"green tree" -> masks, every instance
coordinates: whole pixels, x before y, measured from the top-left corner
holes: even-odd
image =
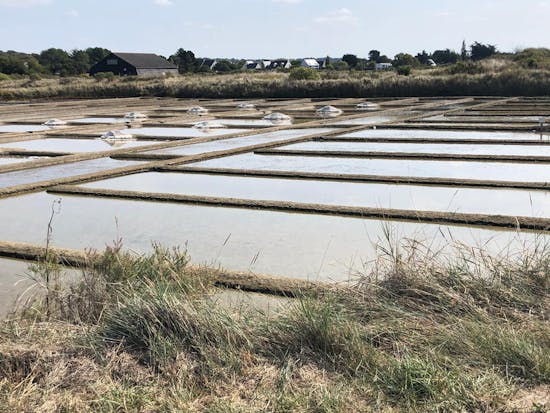
[[[369,64],[367,59],[363,59],[361,57],[358,61],[357,65],[355,67],[356,70],[367,70]]]
[[[400,53],[395,56],[393,63],[395,67],[407,66],[412,67],[416,67],[420,66],[420,63],[418,59],[413,56],[409,54],[404,53]]]
[[[181,48],[176,51],[176,53],[168,58],[173,63],[177,65],[180,73],[193,72],[198,68],[197,61],[196,57],[192,51],[187,51]]]
[[[25,60],[19,57],[14,56],[7,53],[2,53],[0,56],[0,73],[9,74],[20,74],[22,75],[27,73],[27,67],[25,64]]]
[[[471,58],[475,61],[487,58],[497,53],[497,49],[495,45],[491,45],[489,44],[485,45],[478,42],[471,45]]]
[[[350,70],[349,69],[349,64],[342,60],[338,62],[333,66],[335,70],[342,71]]]
[[[371,50],[368,55],[368,59],[369,61],[378,63],[378,59],[379,59],[381,55],[380,51],[376,50]]]
[[[446,50],[437,50],[433,52],[432,57],[432,58],[436,64],[440,65],[441,64],[453,64],[457,62],[460,58],[460,57],[456,52],[449,49],[444,49]]]
[[[424,49],[422,52],[417,54],[416,57],[416,58],[422,66],[423,65],[427,65],[429,60],[431,59],[431,57]]]
[[[238,70],[242,65],[236,64],[231,62],[227,60],[221,60],[216,63],[216,64],[213,69],[218,72],[230,72]]]
[[[70,57],[68,53],[61,49],[54,48],[50,48],[41,52],[38,58],[40,63],[46,70],[52,74],[56,74],[65,75],[74,74],[74,68]]]
[[[72,62],[72,68],[74,72],[73,74],[80,74],[87,73],[91,66],[89,56],[87,52],[83,50],[73,50],[70,55]]]
[[[359,61],[358,57],[356,55],[352,54],[346,54],[342,57],[342,61],[346,62],[349,66],[352,69],[356,67]]]
[[[45,69],[40,64],[35,56],[28,54],[12,51],[0,52],[0,72],[7,74],[12,74],[27,75],[33,73],[44,73]]]
[[[101,61],[111,53],[108,49],[106,49],[99,47],[93,47],[91,48],[87,48],[85,51],[88,56],[88,58],[90,66],[92,66],[96,64]]]

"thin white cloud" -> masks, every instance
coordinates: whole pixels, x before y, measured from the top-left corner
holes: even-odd
[[[357,18],[353,14],[351,10],[347,8],[342,8],[337,10],[331,11],[323,15],[316,18],[315,21],[318,23],[357,23]]]
[[[65,12],[65,15],[69,17],[73,17],[75,18],[80,16],[78,15],[80,15],[78,11],[74,9],[72,9]]]
[[[172,6],[174,3],[170,0],[153,0],[153,4],[154,4],[158,6],[165,7]]]
[[[52,3],[52,0],[0,0],[0,6],[13,7],[28,7],[46,5]]]

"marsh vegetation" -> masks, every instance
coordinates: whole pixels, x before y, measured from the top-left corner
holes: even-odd
[[[464,247],[452,259],[414,241],[390,242],[379,247],[379,256],[351,286],[338,286],[284,301],[274,312],[243,306],[230,306],[218,299],[219,290],[206,268],[198,278],[184,252],[156,247],[151,254],[140,256],[124,252],[119,245],[91,257],[79,280],[69,283],[60,280],[54,256],[32,269],[39,280],[47,273],[49,287],[0,324],[0,407],[1,411],[199,411],[214,412],[477,411],[542,412],[549,407],[550,365],[550,250],[542,246],[513,255],[495,257]]]

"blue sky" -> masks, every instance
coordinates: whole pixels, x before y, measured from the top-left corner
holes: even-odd
[[[51,47],[59,47],[67,50],[92,46],[101,46],[115,51],[150,52],[168,55],[180,47],[194,51],[197,56],[252,58],[298,57],[330,55],[336,57],[350,52],[364,57],[374,47],[391,56],[399,52],[415,53],[425,49],[429,51],[448,47],[459,50],[462,40],[496,44],[500,50],[509,51],[525,47],[550,47],[550,0],[419,0],[415,1],[387,0],[148,0],[0,0],[0,50],[35,52]]]

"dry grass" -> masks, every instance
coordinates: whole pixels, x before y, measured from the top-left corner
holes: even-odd
[[[409,76],[401,76],[393,72],[384,73],[374,72],[340,72],[332,71],[322,72],[320,80],[291,81],[286,73],[252,73],[185,75],[162,78],[119,78],[98,80],[86,77],[64,78],[33,80],[14,80],[0,82],[0,99],[92,98],[113,97],[163,96],[185,98],[296,98],[361,97],[438,96],[492,95],[497,96],[536,96],[548,94],[550,78],[546,69],[526,69],[512,63],[499,60],[491,60],[478,65],[472,75],[470,66],[464,73],[458,66],[454,71],[447,68],[417,70]]]
[[[465,250],[450,260],[416,243],[398,244],[389,241],[378,260],[354,287],[321,296],[294,299],[270,313],[226,305],[212,298],[217,290],[207,278],[200,280],[186,270],[186,254],[157,247],[151,255],[136,257],[113,247],[84,269],[81,281],[54,291],[47,312],[43,298],[0,326],[0,411],[83,411],[104,412],[165,411],[236,412],[343,412],[458,411],[545,412],[550,405],[550,310],[549,279],[550,251],[542,247],[537,250],[497,259]]]

